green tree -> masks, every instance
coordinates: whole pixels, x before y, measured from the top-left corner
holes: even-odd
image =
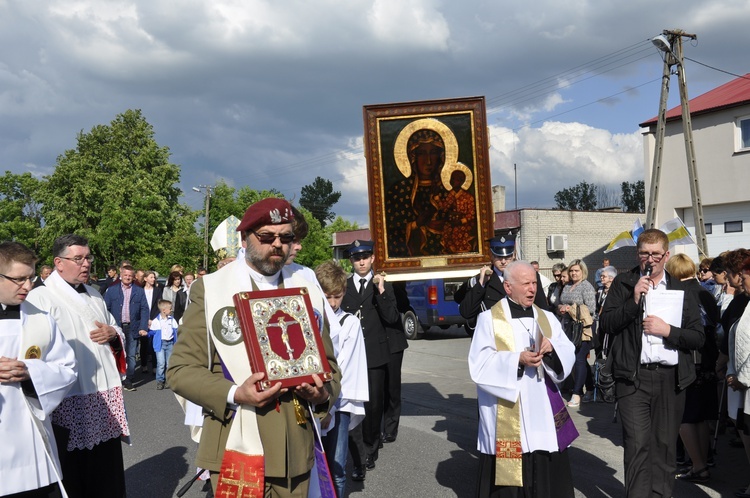
[[[321,226],[325,227],[326,223],[335,219],[335,213],[331,210],[332,206],[338,202],[341,196],[341,192],[334,192],[332,182],[321,177],[316,177],[312,184],[302,187],[299,204],[306,209],[320,222]]]
[[[586,181],[583,181],[572,187],[566,188],[556,193],[554,197],[558,209],[568,210],[591,211],[596,210],[597,206],[597,189],[596,185],[587,183]]]
[[[621,186],[622,196],[621,196],[623,208],[626,212],[645,212],[645,184],[643,180],[641,180],[634,182],[622,182]]]
[[[42,224],[41,211],[38,195],[43,182],[35,178],[29,173],[18,175],[6,170],[5,175],[0,176],[0,241],[13,240],[22,243],[38,252],[38,239]]]
[[[302,249],[294,261],[314,269],[318,265],[323,262],[332,259],[333,255],[332,245],[333,243],[333,234],[336,232],[357,229],[357,224],[345,220],[339,216],[332,223],[325,227],[322,227],[319,221],[313,217],[311,213],[305,208],[300,206],[300,210],[304,215],[309,227],[309,232],[302,244]]]
[[[44,247],[51,248],[53,239],[61,234],[75,232],[88,238],[92,251],[99,261],[97,268],[101,271],[101,266],[128,259],[141,266],[143,261],[163,272],[173,263],[193,260],[201,242],[193,227],[198,214],[177,201],[182,191],[177,187],[180,177],[180,167],[169,162],[170,150],[154,141],[154,130],[139,110],[129,110],[117,116],[109,125],[96,125],[87,134],[82,131],[77,135],[77,146],[58,157],[55,172],[47,178],[47,185],[40,196],[45,227],[41,230]]]

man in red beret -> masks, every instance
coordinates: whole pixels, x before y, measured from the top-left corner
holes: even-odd
[[[167,374],[168,381],[174,392],[203,407],[205,413],[196,464],[210,472],[215,495],[243,495],[250,488],[256,496],[307,496],[313,459],[313,423],[309,419],[310,409],[322,417],[327,413],[338,396],[340,388],[340,371],[335,358],[325,315],[325,298],[315,285],[299,274],[284,270],[295,237],[292,224],[294,215],[290,204],[284,199],[268,198],[249,206],[237,228],[246,246],[245,256],[194,282],[191,288],[191,304],[184,315]],[[333,376],[333,380],[325,384],[316,376],[313,384],[304,383],[294,389],[282,389],[279,383],[264,391],[257,391],[256,385],[266,374],[251,372],[232,297],[238,292],[307,286],[316,316],[323,322],[322,333],[325,351]],[[304,406],[307,420],[299,423],[295,413],[295,403]]]

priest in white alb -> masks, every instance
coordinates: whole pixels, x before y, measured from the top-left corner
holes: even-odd
[[[52,250],[54,270],[43,286],[35,288],[28,296],[28,302],[49,313],[55,320],[68,343],[74,351],[77,364],[78,378],[65,398],[51,415],[51,419],[63,473],[63,484],[71,497],[84,498],[126,498],[126,494],[122,441],[129,442],[129,428],[126,416],[120,374],[125,372],[124,337],[114,318],[107,309],[104,300],[95,288],[87,284],[94,259],[86,238],[75,234],[66,234],[55,239]]]
[[[59,460],[49,415],[61,402],[76,379],[74,352],[68,344],[51,316],[25,301],[33,286],[36,258],[35,253],[18,242],[2,242],[0,248],[0,496],[44,498],[61,496],[58,488],[61,475]]]
[[[566,336],[554,315],[533,305],[537,289],[536,270],[524,260],[509,263],[504,272],[504,286],[507,296],[479,315],[469,354],[469,366],[472,379],[477,385],[479,410],[478,449],[480,453],[477,496],[508,498],[572,498],[574,494],[567,448],[578,435],[557,387],[569,374],[574,363],[574,346]]]

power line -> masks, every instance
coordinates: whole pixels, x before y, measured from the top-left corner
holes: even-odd
[[[723,73],[734,76],[739,78],[746,79],[750,80],[750,77],[745,76],[736,74],[719,68],[714,67],[696,60],[688,57],[684,57],[684,59],[688,60],[710,69]]]

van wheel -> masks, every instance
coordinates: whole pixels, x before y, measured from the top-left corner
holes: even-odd
[[[413,311],[408,311],[404,314],[403,321],[403,325],[406,338],[410,340],[414,340],[419,339],[422,333],[422,329],[420,324],[416,316]]]

